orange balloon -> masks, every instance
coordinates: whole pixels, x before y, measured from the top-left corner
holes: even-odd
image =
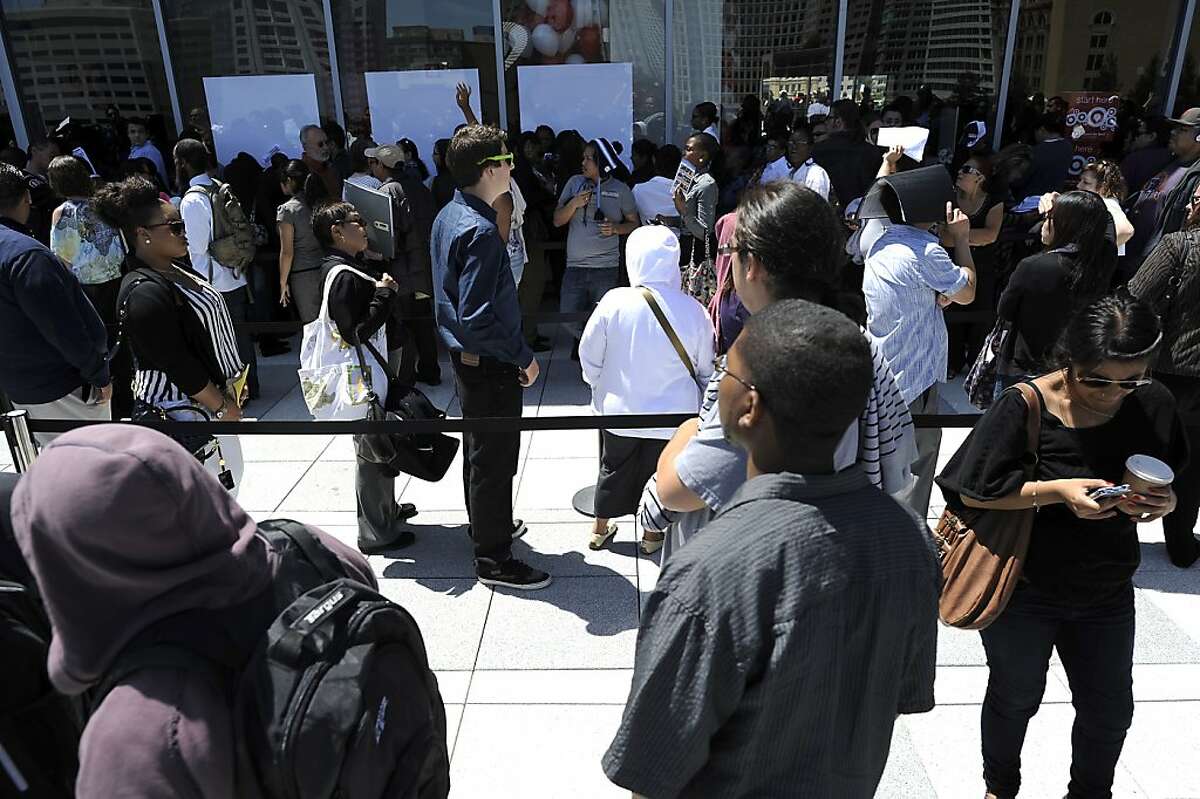
[[[578,31],[574,48],[590,62],[595,62],[601,60],[602,56],[603,40],[599,26],[589,26]]]

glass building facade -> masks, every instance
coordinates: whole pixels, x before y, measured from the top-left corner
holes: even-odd
[[[65,121],[103,125],[109,116],[146,117],[167,136],[176,135],[205,110],[204,76],[314,74],[320,112],[355,133],[370,129],[365,74],[373,71],[460,68],[479,70],[482,117],[515,128],[519,123],[519,66],[539,64],[625,62],[632,64],[635,134],[658,142],[679,141],[689,128],[691,108],[700,101],[714,101],[729,124],[751,96],[764,105],[783,94],[825,104],[841,96],[870,101],[877,110],[896,97],[934,96],[987,123],[996,146],[1033,98],[1084,92],[1106,93],[1153,112],[1171,114],[1200,103],[1200,25],[1193,0],[747,0],[1,0],[0,136],[23,147]]]

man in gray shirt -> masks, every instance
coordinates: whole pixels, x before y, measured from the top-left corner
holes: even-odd
[[[588,142],[584,150],[581,174],[571,177],[563,188],[553,219],[555,227],[568,226],[566,267],[560,293],[560,312],[567,313],[592,310],[605,293],[619,285],[619,237],[630,233],[640,225],[636,204],[628,186],[616,177],[621,165],[616,152],[604,138]],[[582,322],[567,324],[575,340],[572,358],[578,361],[578,343],[584,327]]]
[[[873,374],[871,348],[855,324],[838,312],[800,300],[786,300],[751,317],[722,370],[719,392],[722,422],[729,438],[748,451],[748,480],[699,537],[666,564],[643,613],[631,691],[620,728],[603,760],[604,771],[613,782],[647,798],[796,796],[851,799],[872,797],[885,767],[896,715],[932,709],[940,573],[928,530],[903,505],[872,486],[859,466],[835,472],[833,455],[846,428],[865,406]]]

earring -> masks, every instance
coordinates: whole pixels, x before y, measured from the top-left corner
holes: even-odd
[[[143,242],[147,245],[151,244],[151,239],[147,238]]]

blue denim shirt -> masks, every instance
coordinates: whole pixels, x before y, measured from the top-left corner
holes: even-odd
[[[505,245],[497,230],[495,211],[476,196],[456,191],[452,200],[438,214],[432,230],[431,245],[436,319],[440,336],[450,350],[492,357],[527,369],[535,356],[523,337],[521,311]]]

